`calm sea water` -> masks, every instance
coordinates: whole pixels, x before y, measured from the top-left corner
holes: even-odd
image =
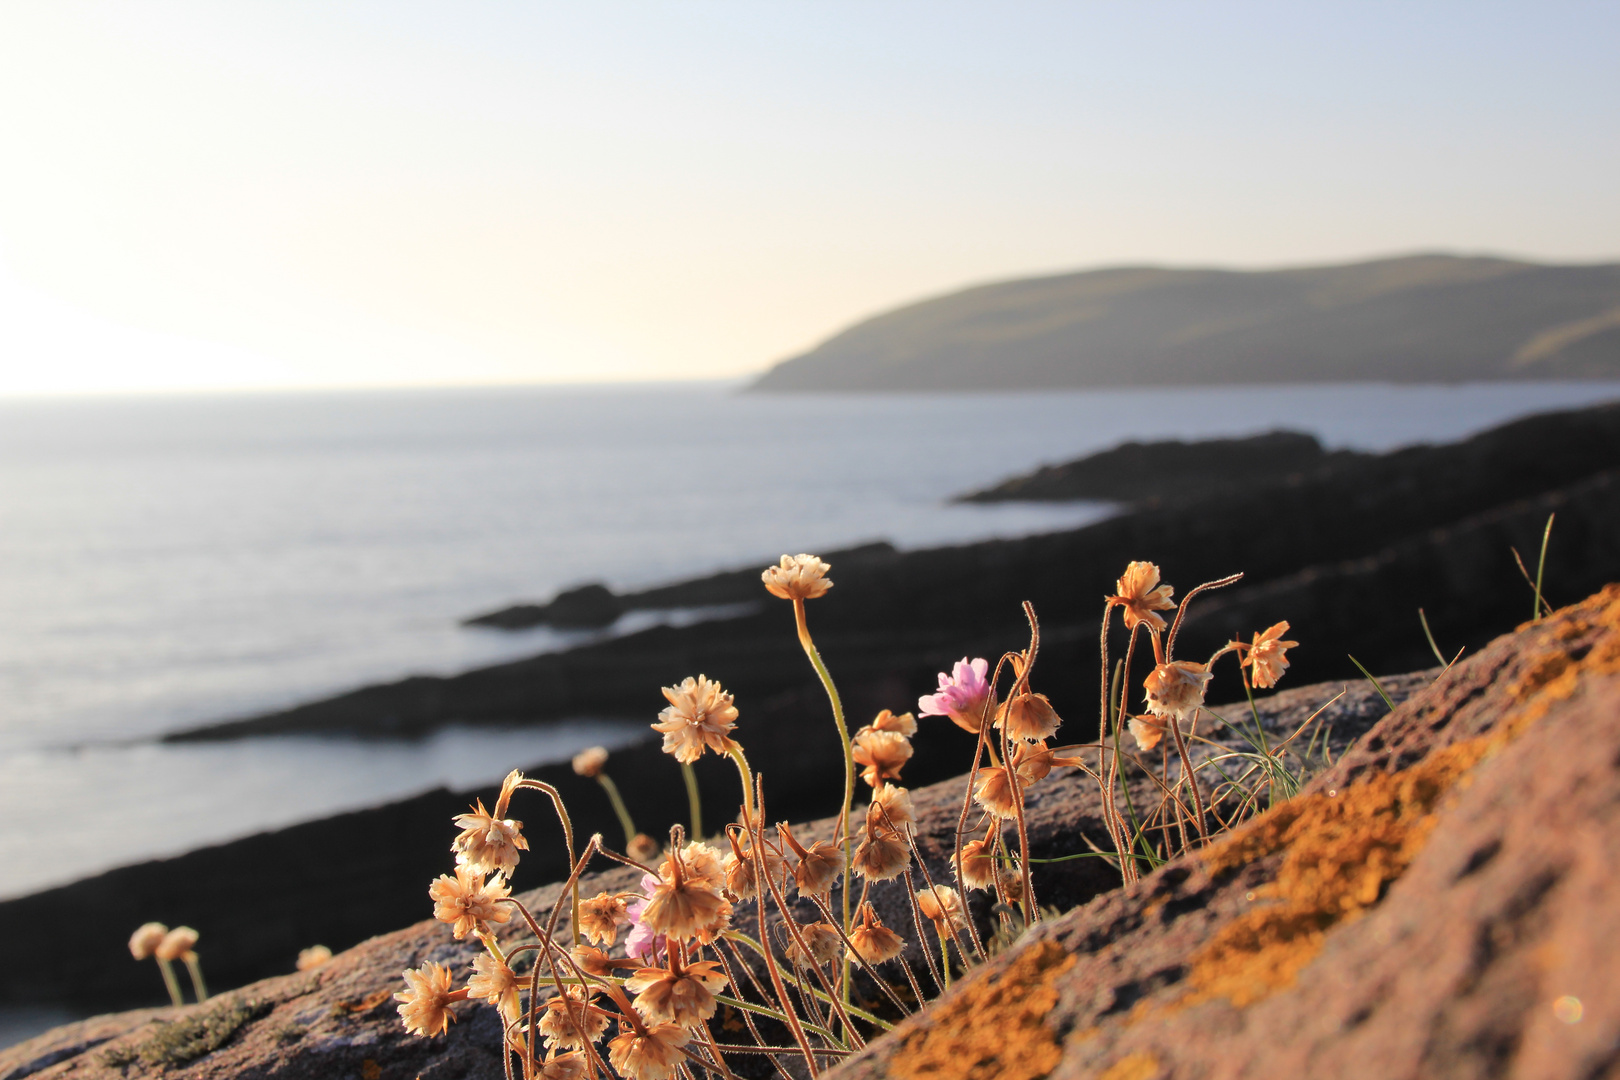
[[[728,384],[0,402],[0,896],[446,783],[468,786],[627,732],[589,716],[563,728],[472,732],[382,746],[335,739],[270,739],[214,746],[163,746],[153,735],[415,672],[450,672],[578,641],[546,630],[517,635],[459,628],[458,617],[593,579],[624,588],[883,537],[909,547],[1062,528],[1098,518],[1106,507],[951,506],[949,495],[1127,439],[1245,433],[1282,426],[1316,432],[1332,445],[1374,448],[1454,438],[1526,412],[1620,397],[1620,383],[1416,387],[1355,386],[1082,392],[972,396],[749,397]],[[649,720],[660,702],[649,686]]]

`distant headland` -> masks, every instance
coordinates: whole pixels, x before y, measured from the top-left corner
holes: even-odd
[[[747,388],[755,392],[950,391],[1304,382],[1443,382],[1620,377],[1620,264],[1552,265],[1500,258],[1421,254],[1356,263],[1269,271],[1119,267],[987,284],[910,304],[857,322],[809,351],[773,366]]]

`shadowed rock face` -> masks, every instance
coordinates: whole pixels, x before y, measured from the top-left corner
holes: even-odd
[[[835,1073],[839,1077],[1136,1077],[1601,1077],[1620,1070],[1620,906],[1613,903],[1620,858],[1620,585],[1496,643],[1408,701],[1297,799],[1200,852],[1039,927],[932,1008]]]
[[[1620,1067],[1620,907],[1612,903],[1620,850],[1620,589],[1620,585],[1504,638],[1427,684],[1427,676],[1395,684],[1416,693],[1374,725],[1298,798],[1122,891],[1095,860],[1047,865],[1035,881],[1042,904],[1082,905],[1040,925],[832,1075],[1033,1080],[1038,1077],[1605,1077]],[[118,1014],[63,1027],[0,1054],[0,1077],[491,1077],[501,1076],[493,1010],[465,1005],[447,1037],[427,1041],[404,1036],[389,998],[402,968],[435,959],[467,975],[473,950],[430,921],[361,944],[313,973],[281,976],[227,994],[207,1006]],[[1032,849],[1041,856],[1074,850],[1084,835],[1102,841],[1094,787],[1073,775],[1045,780],[1031,799]],[[960,780],[917,792],[924,859],[940,878],[963,794]],[[1283,731],[1321,702],[1328,688],[1305,687],[1270,698],[1270,726]],[[1338,726],[1353,734],[1377,713],[1347,699]],[[586,889],[630,887],[633,870],[597,875]],[[531,905],[550,906],[555,887],[526,895]],[[800,834],[826,835],[827,821]]]

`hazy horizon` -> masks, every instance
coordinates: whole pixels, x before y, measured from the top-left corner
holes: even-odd
[[[1260,269],[1434,251],[1558,262],[1620,259],[1620,148],[1600,134],[1620,126],[1620,76],[1607,55],[1620,12],[1597,4],[1225,6],[1022,3],[1008,6],[655,4],[634,10],[290,3],[219,6],[172,0],[134,7],[102,2],[22,3],[0,12],[0,132],[17,164],[0,176],[0,396],[309,388],[609,383],[746,377],[859,320],[905,302],[988,282],[1124,264]]]

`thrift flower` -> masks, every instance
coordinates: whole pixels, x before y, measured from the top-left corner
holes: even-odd
[[[878,815],[878,821],[886,820],[888,824],[898,827],[914,823],[915,813],[911,795],[908,789],[892,784],[887,784],[873,791],[871,807],[881,807],[884,813]],[[874,812],[870,807],[868,813],[869,820]]]
[[[970,661],[965,657],[954,665],[951,675],[939,674],[939,688],[935,694],[920,697],[918,703],[920,716],[946,716],[969,733],[979,734],[986,706],[990,703],[992,692],[987,680],[989,665],[987,660],[979,658]]]
[[[580,901],[580,929],[583,935],[601,945],[611,945],[617,934],[618,928],[630,921],[627,911],[627,903],[623,896],[603,891],[594,897]]]
[[[799,891],[807,895],[828,895],[843,870],[842,852],[836,844],[828,841],[819,841],[806,848],[797,841],[785,824],[778,824],[780,834],[800,858],[794,869],[794,879]]]
[[[974,799],[984,810],[999,819],[1012,819],[1016,817],[1016,803],[1005,767],[981,768],[974,789]]]
[[[407,1031],[425,1038],[443,1033],[455,1018],[448,1007],[452,1002],[466,999],[467,990],[453,990],[451,970],[445,965],[429,961],[419,968],[405,970],[403,974],[408,990],[394,995],[400,1003],[398,1010]]]
[[[652,837],[644,833],[638,833],[631,840],[627,846],[626,854],[633,860],[640,863],[649,863],[659,855],[661,849],[659,843]]]
[[[454,940],[461,940],[474,930],[488,930],[488,923],[506,923],[511,917],[511,908],[499,902],[510,894],[502,875],[497,874],[486,883],[484,874],[464,865],[456,868],[455,878],[443,874],[429,886],[429,895],[435,905],[435,918],[452,926]]]
[[[733,852],[726,856],[723,864],[725,890],[739,899],[749,899],[756,897],[756,883],[752,842],[745,846],[734,837],[730,837]],[[786,859],[766,843],[763,870],[769,879],[781,884]]]
[[[887,780],[898,780],[903,765],[913,756],[914,748],[905,736],[893,731],[863,730],[853,740],[852,755],[855,762],[864,767],[861,778],[874,788],[882,786]]]
[[[486,810],[479,799],[471,812],[456,816],[453,823],[463,830],[453,841],[451,849],[455,854],[457,864],[482,873],[501,873],[509,876],[519,861],[519,851],[528,850],[528,843],[522,835],[522,823],[514,820],[504,820]],[[499,802],[496,809],[503,812],[505,808]]]
[[[487,953],[481,953],[473,959],[475,973],[467,982],[467,996],[485,1001],[496,1008],[504,1021],[509,1024],[517,1020],[522,1012],[519,998],[520,986],[518,978],[506,963]]]
[[[830,569],[830,565],[811,555],[804,554],[790,556],[783,554],[779,565],[766,568],[761,576],[767,590],[773,595],[788,600],[801,600],[817,598],[825,594],[834,584],[824,576]]]
[[[570,948],[570,954],[574,961],[586,974],[604,978],[611,976],[614,970],[614,963],[611,957],[603,950],[582,944]]]
[[[584,1080],[587,1064],[584,1052],[571,1052],[554,1056],[545,1061],[541,1066],[539,1075],[542,1080]]]
[[[864,726],[857,731],[857,736],[870,731],[893,732],[909,738],[915,736],[918,730],[915,716],[910,712],[896,715],[886,708],[878,713],[871,724]]]
[[[917,895],[918,906],[922,915],[935,923],[942,937],[948,932],[947,925],[958,930],[965,930],[967,926],[965,911],[960,895],[948,886],[936,885],[919,891]]]
[[[666,950],[666,936],[657,933],[643,919],[653,891],[661,881],[656,875],[647,874],[641,879],[640,888],[647,896],[630,903],[627,908],[627,916],[630,920],[631,929],[625,943],[626,954],[630,957],[648,963],[656,962],[657,957]]]
[[[1248,653],[1247,663],[1251,670],[1251,682],[1255,688],[1270,688],[1275,686],[1290,665],[1285,655],[1286,650],[1299,644],[1295,641],[1281,640],[1283,634],[1289,630],[1289,622],[1283,621],[1274,625],[1262,633],[1255,634]]]
[[[1165,631],[1166,621],[1157,612],[1174,609],[1174,604],[1170,598],[1173,591],[1172,586],[1160,584],[1160,569],[1152,562],[1132,561],[1116,584],[1116,595],[1107,598],[1109,604],[1122,606],[1125,626],[1128,630],[1144,624],[1153,634]]]
[[[600,774],[608,759],[609,754],[605,747],[595,746],[582,751],[574,756],[572,760],[572,768],[577,775],[587,778],[595,778]]]
[[[865,835],[852,857],[855,871],[870,880],[881,881],[898,877],[909,864],[909,848],[897,830],[881,823],[881,818],[869,811]]]
[[[129,949],[134,959],[143,960],[153,956],[168,934],[168,928],[163,923],[149,922],[138,928],[132,935],[129,941]]]
[[[330,948],[319,944],[300,951],[296,964],[296,968],[299,972],[314,970],[332,960],[333,954]]]
[[[657,879],[646,906],[641,913],[641,921],[653,931],[682,941],[697,940],[707,943],[722,933],[730,921],[731,905],[720,894],[718,880],[713,884],[689,873],[680,860],[672,859],[664,865],[671,867],[670,873]],[[718,859],[715,859],[715,872],[718,879]]]
[[[799,935],[808,951],[808,957],[799,948],[798,942],[790,936],[786,954],[791,963],[802,966],[823,966],[837,959],[843,947],[841,937],[831,924],[824,922],[798,926]]]
[[[1129,732],[1135,739],[1140,750],[1147,751],[1159,745],[1166,732],[1166,721],[1152,716],[1131,716],[1128,723]]]
[[[962,884],[968,889],[982,889],[989,888],[995,879],[996,861],[994,856],[995,839],[972,840],[963,845],[960,853]]]
[[[660,720],[650,726],[664,735],[662,750],[685,764],[697,761],[706,746],[722,756],[728,754],[739,745],[729,736],[738,715],[731,694],[725,692],[720,685],[700,674],[696,679],[688,677],[677,687],[664,687],[662,692],[670,704],[659,713]]]
[[[1012,699],[1001,710],[996,722],[998,729],[1005,721],[1007,733],[1010,738],[1032,741],[1042,740],[1055,734],[1062,722],[1046,697],[1042,694],[1024,693]]]
[[[686,843],[681,852],[682,871],[689,879],[711,889],[718,890],[724,887],[725,874],[719,851],[706,843],[695,841]],[[658,869],[661,876],[667,880],[674,874],[674,857],[666,857]]]
[[[873,967],[899,955],[905,946],[901,936],[883,925],[870,903],[862,903],[860,911],[860,921],[849,934],[851,951]]]
[[[610,1063],[617,1072],[628,1080],[666,1080],[675,1075],[677,1066],[684,1060],[679,1048],[691,1040],[689,1029],[676,1024],[660,1024],[640,1031],[633,1027],[614,1038],[608,1045]]]
[[[199,939],[199,933],[190,927],[182,926],[169,931],[153,950],[155,956],[163,960],[183,960],[193,949]]]
[[[716,995],[725,989],[728,981],[717,962],[697,961],[686,965],[678,971],[655,967],[645,967],[625,980],[625,988],[636,996],[633,1004],[644,1020],[650,1024],[671,1023],[692,1027],[713,1016],[717,1009]]]
[[[538,1028],[547,1045],[555,1049],[581,1049],[600,1038],[606,1031],[609,1019],[606,1013],[594,1006],[594,992],[576,983],[564,986],[564,993],[549,1000],[542,1011]]]
[[[1207,685],[1212,676],[1206,665],[1190,661],[1173,661],[1157,665],[1144,681],[1147,709],[1154,716],[1184,720],[1193,714],[1203,703]]]

